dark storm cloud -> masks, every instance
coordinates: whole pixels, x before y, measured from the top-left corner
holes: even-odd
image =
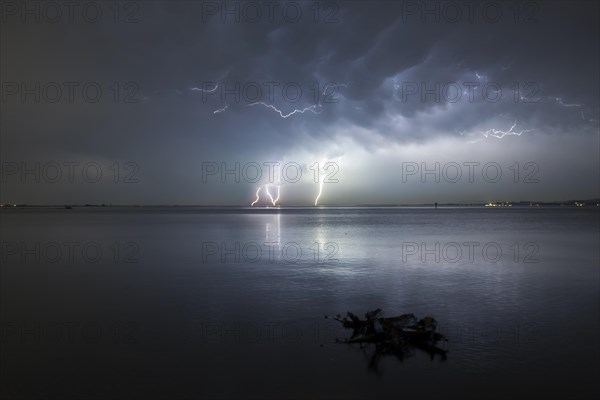
[[[532,129],[539,133],[568,134],[586,132],[598,135],[598,4],[590,2],[538,2],[533,9],[521,3],[499,3],[503,13],[498,22],[490,22],[476,6],[471,22],[466,3],[457,2],[463,15],[456,23],[440,12],[443,2],[427,2],[439,14],[419,14],[420,2],[334,2],[335,8],[319,2],[320,18],[315,22],[313,2],[295,2],[303,11],[303,17],[292,23],[276,13],[273,21],[250,22],[230,16],[224,23],[220,13],[207,14],[206,3],[220,6],[221,2],[138,2],[137,23],[115,23],[109,19],[96,23],[23,23],[10,18],[2,27],[2,82],[99,82],[104,89],[104,98],[94,105],[84,101],[32,104],[21,104],[15,95],[3,103],[2,158],[76,157],[143,160],[155,177],[162,175],[174,185],[195,175],[198,159],[242,159],[282,157],[293,146],[319,146],[319,140],[349,137],[372,151],[390,142],[408,144],[478,132],[492,128],[507,129],[517,120],[519,129]],[[473,102],[464,94],[460,101],[403,93],[403,88],[455,84],[464,89],[466,83],[478,83]],[[131,93],[122,86],[133,81],[137,103],[112,102],[110,87],[117,81],[121,97]],[[502,88],[502,100],[495,102],[481,96],[481,86],[492,83]],[[301,86],[303,95],[295,102],[283,96],[283,85]],[[252,104],[252,85],[262,87],[261,104]],[[185,170],[174,179],[169,166],[177,166]],[[519,4],[518,24],[514,19],[514,4]],[[268,83],[274,86],[273,99],[268,94]],[[332,10],[337,12],[331,21],[326,20]],[[282,118],[296,109],[305,111]],[[245,94],[235,86],[251,88]],[[521,90],[515,98],[515,84]]]

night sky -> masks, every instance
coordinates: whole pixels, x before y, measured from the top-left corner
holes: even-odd
[[[2,2],[1,40],[1,144],[3,203],[52,204],[152,204],[249,205],[268,178],[267,162],[300,166],[302,177],[298,182],[275,177],[269,188],[274,196],[279,188],[281,205],[313,205],[327,161],[338,182],[324,182],[319,205],[390,204],[586,199],[599,198],[599,6],[597,2],[484,2],[471,7],[470,3],[365,1],[256,3],[233,2],[159,1],[120,2],[116,11],[112,2],[96,2],[97,9],[77,8],[70,17],[66,6],[46,10],[40,2],[29,2],[31,13],[25,13],[21,2]],[[222,166],[234,170],[238,162],[240,177],[219,174]],[[262,180],[252,183],[254,166],[262,165]],[[257,205],[269,204],[264,185]],[[421,176],[422,168],[440,172]],[[322,172],[315,183],[315,170]]]

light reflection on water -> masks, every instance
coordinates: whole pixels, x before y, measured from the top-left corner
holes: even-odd
[[[399,384],[404,394],[505,397],[519,388],[558,396],[569,392],[560,382],[595,391],[599,352],[598,209],[399,209],[261,209],[12,210],[2,213],[2,243],[94,242],[100,245],[106,256],[94,264],[81,259],[72,262],[20,262],[18,256],[10,256],[2,263],[1,302],[4,341],[1,367],[7,393],[87,393],[92,386],[98,398],[121,398],[147,388],[164,397],[278,397],[287,392],[298,398],[313,397],[359,398],[397,394]],[[333,344],[335,338],[349,335],[322,316],[350,311],[361,313],[379,307],[389,316],[404,313],[435,317],[450,340],[448,360],[442,363],[418,354],[402,363],[388,358],[381,362],[382,377],[367,372],[369,349]],[[52,322],[79,321],[99,324],[107,334],[99,342],[79,341],[31,343],[26,329],[13,322]],[[112,251],[115,241],[120,249],[132,241],[139,247],[133,263],[116,262]],[[111,327],[127,328],[128,321],[135,324],[134,342],[114,342]],[[252,242],[269,251],[250,262],[240,249]],[[503,252],[497,261],[481,252],[484,245],[492,243]],[[457,259],[441,250],[457,243],[464,253]],[[471,258],[464,243],[479,243]],[[217,246],[217,253],[207,255],[207,242]],[[70,390],[59,376],[70,376]],[[100,375],[108,384],[97,384]]]

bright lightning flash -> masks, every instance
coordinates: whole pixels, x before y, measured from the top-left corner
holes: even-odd
[[[330,159],[324,159],[319,163],[317,163],[318,166],[317,175],[319,179],[319,183],[318,192],[313,205],[317,206],[321,195],[322,197],[325,180],[330,174],[325,174],[326,170],[325,166],[330,163]],[[260,193],[262,188],[264,187],[267,196],[273,206],[277,206],[278,201],[280,200],[281,192],[281,186],[279,181],[275,184],[277,189],[277,194],[275,198],[273,196],[269,188],[270,184],[266,184],[258,187],[255,194],[256,198],[251,204],[252,207],[260,201]],[[338,163],[341,158],[341,156],[337,157]]]
[[[315,199],[314,205],[316,206],[318,205],[318,201],[322,194],[323,186],[324,181],[326,176],[324,174],[321,180],[320,178],[319,185],[319,190],[317,195]],[[322,168],[325,164],[326,160],[323,160],[319,165],[320,167],[318,173],[320,173]]]
[[[276,198],[273,198],[273,197],[269,190],[269,184],[266,184],[266,185],[258,187],[256,194],[255,193],[256,198],[251,204],[251,206],[254,206],[260,199],[260,192],[263,187],[265,188],[265,191],[273,206],[276,206],[280,198],[280,186],[277,186],[277,194]]]
[[[515,130],[517,124],[516,120],[511,127],[507,130],[502,130],[494,128],[489,129],[485,131],[481,131],[477,132],[484,137],[482,138],[467,142],[470,143],[475,143],[481,141],[490,137],[501,139],[507,136],[520,136],[525,133],[532,131],[534,129],[525,129],[518,131]],[[459,134],[464,135],[464,131]]]
[[[259,194],[261,189],[261,187],[258,187],[258,188],[256,192],[256,199],[255,201],[251,203],[251,207],[252,206],[258,202],[260,198]]]

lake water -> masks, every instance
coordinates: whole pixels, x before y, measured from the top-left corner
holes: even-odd
[[[2,260],[0,282],[2,399],[71,399],[326,398],[436,397],[453,398],[588,398],[599,393],[597,379],[600,368],[599,207],[441,208],[148,208],[4,209],[0,214]],[[347,338],[351,333],[323,316],[351,311],[358,314],[380,307],[388,317],[405,313],[435,317],[449,341],[440,345],[449,351],[446,361],[415,351],[413,357],[380,359],[376,371],[368,367],[373,348],[334,343],[336,338]]]

